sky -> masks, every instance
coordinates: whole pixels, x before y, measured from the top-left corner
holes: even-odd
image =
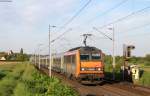
[[[48,53],[48,40],[49,24],[52,26],[56,26],[55,28],[51,28],[51,40],[56,38],[65,32],[66,33],[62,36],[52,44],[52,52],[63,52],[71,48],[79,46],[83,46],[83,37],[80,35],[88,33],[93,35],[86,40],[88,45],[97,47],[107,54],[112,54],[112,41],[105,37],[101,34],[92,28],[94,27],[103,32],[107,35],[112,38],[112,30],[107,30],[111,27],[115,28],[114,29],[115,35],[115,55],[122,55],[123,48],[123,44],[135,45],[135,49],[133,51],[133,55],[138,56],[145,56],[146,54],[150,54],[150,45],[149,41],[150,35],[150,8],[145,7],[150,7],[150,0],[92,0],[73,20],[66,25],[65,24],[89,1],[87,0],[12,0],[12,2],[0,2],[0,51],[5,51],[12,50],[18,52],[22,47],[26,53],[33,53],[37,52],[40,47],[41,53],[45,54]],[[145,8],[142,12],[136,13],[118,22],[108,25],[111,23],[137,11],[142,9]],[[40,46],[39,48],[39,44],[43,44]]]

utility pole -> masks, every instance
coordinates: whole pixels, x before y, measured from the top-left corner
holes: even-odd
[[[35,52],[34,59],[35,61],[34,62],[36,67],[36,54]]]
[[[87,45],[87,40],[88,36],[92,36],[92,34],[84,34],[82,35],[84,38],[83,43],[86,47]]]
[[[40,57],[41,59],[40,54],[41,49],[39,48],[43,45],[41,44],[38,45],[39,52],[38,53],[39,57],[39,61],[38,59],[39,63],[38,67],[40,70],[41,62]]]
[[[115,60],[115,34],[114,25],[113,28],[109,28],[113,31],[113,64],[112,62],[113,68],[113,80],[115,80],[115,69],[116,65]]]
[[[39,70],[40,68],[40,53],[39,54]],[[39,51],[40,52],[40,48]]]
[[[37,51],[39,50],[35,49],[34,54],[34,64],[36,67],[37,59]]]
[[[46,62],[46,68],[47,66],[47,60],[48,62],[47,58],[48,60],[47,56],[45,56]]]
[[[51,78],[51,66],[52,68],[51,61],[51,48],[52,50],[51,45],[51,37],[50,39],[51,35],[50,32],[51,34],[51,27],[53,27],[53,28],[57,26],[53,26],[49,25],[49,75]]]
[[[98,32],[112,41],[112,56],[113,54],[112,58],[113,62],[112,61],[113,71],[113,80],[115,80],[115,65],[116,67],[115,60],[115,35],[114,24],[112,28],[107,28],[110,30],[112,30],[113,34],[113,36],[111,37],[102,32],[95,27],[92,28]]]

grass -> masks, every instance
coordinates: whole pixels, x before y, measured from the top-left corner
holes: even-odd
[[[143,64],[141,65],[140,66],[143,71],[143,73],[139,80],[133,80],[134,82],[134,84],[142,85],[143,86],[150,87],[150,66],[146,66]],[[105,76],[109,78],[110,80],[112,77],[112,65],[110,64],[105,64]],[[121,79],[120,69],[119,65],[117,68],[116,66],[115,74],[116,78],[114,79],[119,80]]]
[[[58,78],[54,77],[50,78],[47,76],[42,74],[31,65],[29,64],[18,64],[14,65],[4,65],[0,66],[0,70],[4,70],[0,73],[4,76],[3,77],[0,81],[0,96],[78,96],[78,93],[70,87],[63,84],[61,82]]]
[[[23,66],[17,65],[19,66],[17,66],[13,69],[12,68],[13,67],[9,67],[8,66],[8,65],[1,68],[5,71],[4,67],[5,69],[6,67],[6,71],[8,71],[9,68],[11,69],[9,70],[13,70],[12,71],[6,72],[8,73],[4,75],[6,76],[2,78],[0,82],[0,96],[11,96],[9,95],[13,94],[13,89],[15,88],[18,81],[23,72]]]
[[[145,86],[150,87],[150,67],[148,66],[142,66],[143,73],[139,81],[136,82],[137,84]]]

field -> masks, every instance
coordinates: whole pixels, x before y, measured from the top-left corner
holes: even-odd
[[[150,87],[150,66],[140,65],[141,70],[143,71],[142,75],[141,75],[139,80],[133,80],[134,83],[138,85],[141,85],[146,87]],[[109,64],[105,64],[105,76],[108,77],[112,78],[112,67],[111,63]],[[115,77],[116,75],[116,80],[120,80],[121,78],[120,68],[119,63],[116,68]]]
[[[47,76],[43,74],[39,73],[39,71],[33,66],[28,63],[22,63],[18,64],[14,64],[0,65],[0,96],[78,96],[78,93],[70,87],[66,85],[62,84],[60,80],[54,77],[50,78]]]
[[[140,79],[137,83],[140,85],[146,86],[150,87],[150,66],[143,66],[142,68],[144,71]]]

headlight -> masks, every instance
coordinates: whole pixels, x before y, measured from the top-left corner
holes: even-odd
[[[96,69],[99,71],[102,69],[100,68]]]
[[[82,71],[86,70],[84,69],[86,68],[81,68]]]

